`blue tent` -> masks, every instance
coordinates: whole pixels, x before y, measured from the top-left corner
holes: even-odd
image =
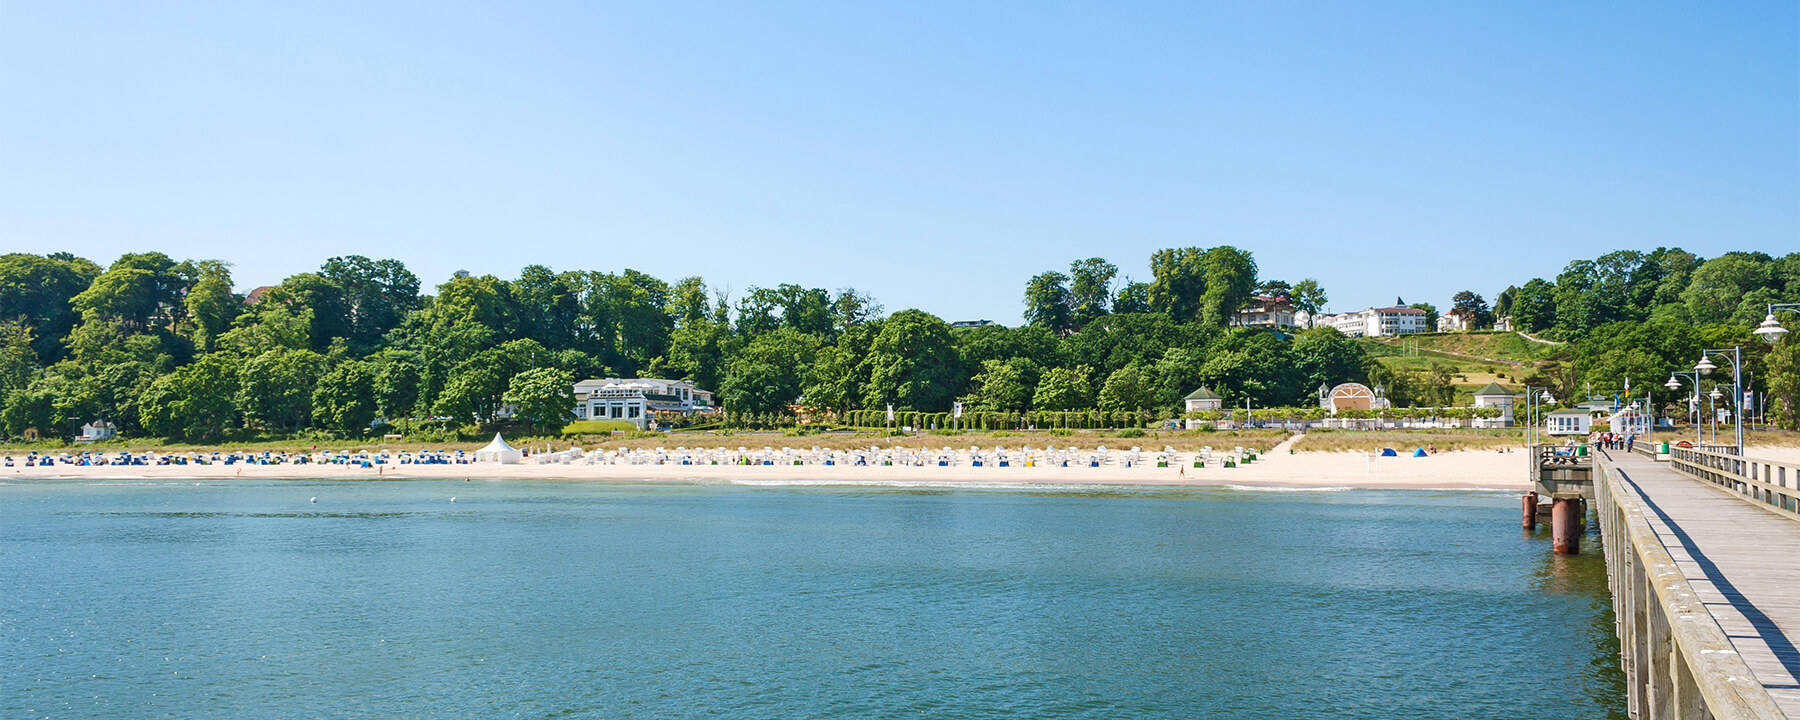
[[[1381,457],[1397,457],[1397,453],[1393,449],[1389,448],[1384,448],[1381,453]]]
[[[1426,451],[1422,448],[1416,448],[1414,454],[1413,452],[1413,457],[1426,457],[1427,455]]]

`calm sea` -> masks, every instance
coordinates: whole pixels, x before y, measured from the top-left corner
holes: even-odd
[[[1475,492],[1264,492],[1229,490],[1024,491],[456,481],[183,483],[63,481],[0,484],[0,717],[93,718],[1580,718],[1622,717],[1623,695],[1600,556],[1553,557],[1546,537],[1522,537],[1513,495]]]

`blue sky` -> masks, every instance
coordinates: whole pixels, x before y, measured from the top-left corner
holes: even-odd
[[[891,311],[916,306],[947,318],[1018,322],[1026,278],[1095,255],[1144,280],[1156,248],[1232,244],[1254,251],[1265,278],[1319,278],[1339,311],[1404,298],[1443,305],[1462,288],[1487,294],[1612,249],[1678,245],[1706,256],[1737,248],[1782,253],[1800,249],[1800,5],[1792,3],[786,3],[60,3],[0,1],[0,251],[72,251],[106,264],[123,252],[147,250],[233,262],[240,289],[272,283],[343,253],[403,259],[430,287],[459,269],[511,277],[525,264],[610,271],[631,267],[671,280],[691,274],[732,290],[784,282],[872,291]]]

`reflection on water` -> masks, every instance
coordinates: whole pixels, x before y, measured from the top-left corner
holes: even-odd
[[[0,716],[111,717],[888,717],[1554,718],[1618,716],[1624,700],[1596,536],[1577,558],[1553,556],[1546,537],[1517,535],[1516,499],[1508,494],[1403,492],[1265,493],[1212,489],[1025,492],[678,484],[466,483],[459,480],[370,483],[249,483],[200,487],[28,483],[0,487],[0,692]]]

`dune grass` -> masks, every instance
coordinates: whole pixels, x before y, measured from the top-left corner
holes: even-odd
[[[1294,445],[1296,450],[1323,452],[1367,452],[1390,448],[1400,452],[1407,452],[1420,447],[1434,447],[1440,451],[1467,450],[1495,450],[1507,447],[1523,448],[1523,432],[1521,428],[1502,429],[1419,429],[1380,431],[1313,429]]]

